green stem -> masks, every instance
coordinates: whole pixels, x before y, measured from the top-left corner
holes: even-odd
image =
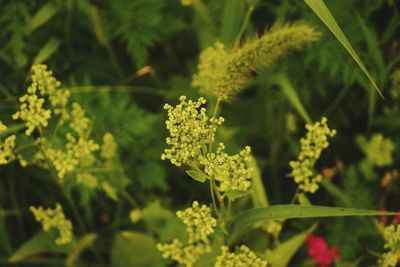
[[[138,86],[115,85],[104,85],[102,86],[91,86],[73,87],[63,88],[71,91],[71,93],[79,94],[80,93],[105,93],[114,92],[133,93],[137,93],[155,95],[163,97],[167,95],[167,92],[159,89],[155,89],[150,87]]]
[[[235,42],[235,47],[238,47],[240,40],[246,29],[249,23],[250,19],[251,16],[255,8],[253,5],[250,5],[246,13],[244,18],[243,23],[240,29]]]
[[[129,202],[132,207],[136,209],[140,209],[140,207],[136,201],[125,191],[123,191],[122,194],[123,197]]]
[[[217,213],[218,215],[218,209],[216,203],[214,192],[214,188],[212,178],[210,178],[210,184],[209,182],[210,188],[210,192],[211,196],[214,209],[216,215]]]

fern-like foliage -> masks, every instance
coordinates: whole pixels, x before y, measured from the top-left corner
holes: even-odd
[[[108,2],[108,7],[105,11],[108,28],[109,32],[112,37],[117,39],[125,46],[128,53],[135,62],[136,66],[141,67],[146,63],[148,56],[148,52],[147,48],[153,45],[159,38],[158,32],[161,27],[162,15],[162,9],[164,1],[160,0],[117,0]]]

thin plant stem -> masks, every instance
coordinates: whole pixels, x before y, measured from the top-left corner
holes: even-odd
[[[235,43],[235,47],[238,47],[240,40],[246,29],[249,23],[250,19],[251,16],[254,10],[254,6],[252,5],[250,5],[246,13],[242,24],[236,39]]]

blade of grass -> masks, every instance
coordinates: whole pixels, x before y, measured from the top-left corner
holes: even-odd
[[[384,98],[376,83],[368,71],[356,52],[350,43],[338,24],[330,11],[323,1],[324,0],[304,0],[305,2],[321,20],[333,34],[343,46],[347,51],[362,70],[372,85],[378,92],[382,98]]]
[[[298,218],[313,218],[332,217],[355,216],[367,216],[390,215],[396,215],[396,212],[387,212],[372,210],[337,207],[319,206],[297,205],[277,205],[261,208],[255,208],[244,211],[233,218],[228,228],[231,235],[231,239],[235,240],[240,233],[245,229],[253,225],[254,223],[271,220],[280,220]]]
[[[289,80],[287,76],[283,74],[279,74],[274,76],[274,82],[278,85],[279,85],[290,102],[299,114],[304,120],[305,122],[310,123],[311,123],[311,121],[310,117],[304,107],[296,91]]]
[[[48,2],[48,3],[42,6],[32,19],[29,24],[29,31],[33,31],[51,19],[59,10],[60,9],[58,5],[54,2]]]
[[[41,49],[34,59],[33,61],[33,65],[42,63],[44,62],[54,54],[58,49],[60,45],[60,41],[58,39],[52,38],[41,48]]]

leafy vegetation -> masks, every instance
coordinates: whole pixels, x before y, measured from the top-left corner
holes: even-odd
[[[301,1],[245,0],[131,0],[99,1],[79,0],[13,1],[0,0],[0,176],[0,266],[270,266],[274,267],[307,266],[396,266],[400,261],[399,171],[400,87],[400,5],[393,0],[307,0]]]

